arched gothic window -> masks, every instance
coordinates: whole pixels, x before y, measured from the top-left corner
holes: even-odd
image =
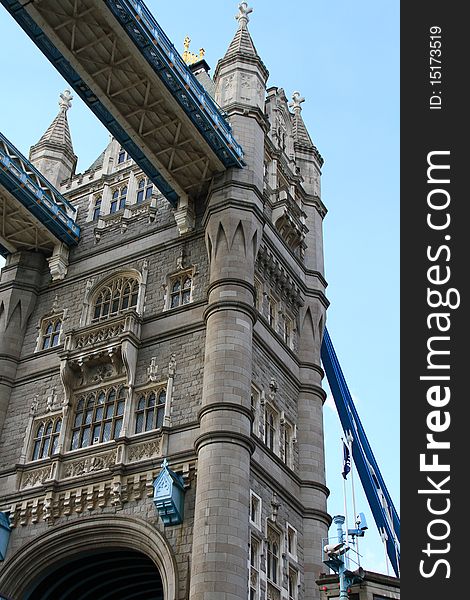
[[[101,208],[101,204],[102,200],[101,196],[99,196],[95,199],[94,203],[93,214],[93,221],[95,221],[99,219]]]
[[[53,419],[51,419],[38,423],[35,430],[35,434],[33,442],[32,460],[36,460],[48,457],[54,455],[57,451],[58,442],[62,421],[60,417]]]
[[[114,213],[124,208],[127,196],[127,192],[128,190],[127,186],[123,186],[123,187],[119,189],[115,189],[112,194],[112,198],[110,208],[110,213]]]
[[[268,528],[267,537],[267,578],[274,583],[277,584],[279,580],[280,547],[280,535],[271,528]]]
[[[40,349],[46,349],[60,345],[59,344],[60,336],[62,325],[62,321],[60,318],[56,318],[45,321],[42,326],[42,339]]]
[[[166,398],[166,389],[160,389],[162,390],[142,393],[139,398],[136,410],[136,422],[135,433],[139,433],[161,428],[163,426]]]
[[[126,395],[126,387],[113,387],[101,389],[78,396],[72,432],[71,450],[86,447],[94,444],[106,442],[119,437],[122,426]]]
[[[93,305],[92,322],[100,321],[117,315],[127,310],[137,306],[139,290],[139,284],[136,278],[127,276],[123,276],[115,279],[101,287],[96,294]]]
[[[191,300],[191,296],[192,278],[188,272],[174,277],[170,281],[170,308],[177,307],[189,303]]]
[[[121,147],[118,156],[118,164],[120,164],[126,161],[130,158],[127,152]]]
[[[136,198],[137,203],[140,203],[147,199],[151,198],[153,190],[153,186],[148,179],[142,178],[138,181],[137,194],[137,200]]]
[[[269,405],[266,405],[265,412],[265,437],[264,441],[268,448],[277,454],[277,447],[276,449],[278,422],[278,413],[273,410]]]

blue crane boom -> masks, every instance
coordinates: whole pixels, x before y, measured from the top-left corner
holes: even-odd
[[[399,577],[400,543],[400,520],[379,469],[350,393],[327,329],[325,329],[321,352],[321,357],[325,371],[343,429],[346,436],[353,435],[352,455],[367,499],[380,534],[385,537],[388,557],[397,577]]]

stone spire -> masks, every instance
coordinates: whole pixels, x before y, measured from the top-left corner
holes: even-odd
[[[243,54],[245,55],[259,58],[259,57],[247,27],[249,20],[249,16],[254,10],[248,6],[247,2],[241,2],[239,5],[239,12],[235,17],[239,24],[238,29],[225,55],[224,59],[239,54]]]
[[[311,139],[301,115],[302,109],[301,103],[305,102],[305,98],[301,96],[300,92],[295,91],[292,96],[292,100],[289,104],[289,108],[293,109],[293,131],[294,143],[304,147],[314,149],[315,147]]]
[[[239,12],[235,17],[238,22],[238,28],[223,58],[218,62],[214,76],[214,81],[216,85],[216,99],[221,106],[225,107],[233,103],[257,107],[264,112],[264,105],[265,87],[269,72],[258,54],[248,29],[249,15],[254,11],[245,0],[239,4]]]
[[[77,161],[77,157],[74,153],[67,117],[67,112],[71,106],[71,102],[73,98],[69,90],[66,90],[60,94],[59,105],[60,109],[58,114],[52,122],[37,144],[33,145],[30,149],[30,159],[33,164],[51,183],[57,187],[65,180],[70,178],[74,174]]]

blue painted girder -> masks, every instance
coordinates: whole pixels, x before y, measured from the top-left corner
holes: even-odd
[[[108,7],[161,80],[169,90],[226,168],[244,166],[243,151],[232,135],[231,128],[214,101],[197,80],[180,56],[144,3],[140,0],[100,0]],[[176,207],[178,203],[179,195],[126,132],[124,128],[105,107],[90,88],[30,15],[18,0],[0,0],[8,11],[63,77],[145,173],[171,204]]]
[[[374,519],[379,530],[385,530],[387,537],[387,554],[397,577],[399,577],[399,566],[400,552],[399,548],[400,534],[400,520],[379,469],[350,393],[328,332],[326,328],[321,349],[321,358],[342,426],[346,436],[351,433],[353,437],[352,450],[353,458]],[[379,491],[383,494],[387,507],[383,506]]]
[[[13,145],[7,138],[0,133],[0,184],[6,189],[54,235],[57,239],[69,246],[76,245],[80,237],[80,229],[73,219],[77,209],[65,199],[47,180]]]
[[[230,127],[215,102],[199,82],[185,63],[150,11],[142,0],[104,0],[154,70],[188,115],[226,167],[243,167],[243,150],[234,138]]]

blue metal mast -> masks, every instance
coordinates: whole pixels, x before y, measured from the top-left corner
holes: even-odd
[[[352,448],[353,457],[359,476],[376,524],[381,535],[386,534],[387,554],[397,577],[399,577],[400,543],[400,520],[384,481],[382,477],[350,393],[327,329],[325,329],[321,352],[321,357],[342,426],[346,436],[351,434],[353,439]]]

